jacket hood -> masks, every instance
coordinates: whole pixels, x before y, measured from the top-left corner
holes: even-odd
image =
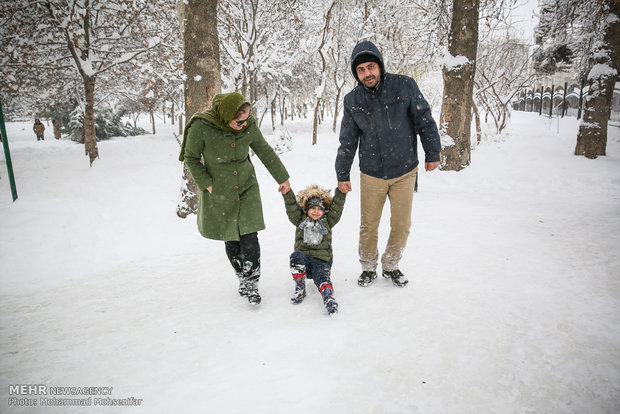
[[[300,191],[297,195],[297,204],[305,210],[307,210],[307,204],[309,200],[314,198],[318,198],[323,200],[323,208],[328,209],[331,204],[333,200],[329,190],[323,188],[316,185],[312,185]]]
[[[378,58],[381,72],[381,79],[383,79],[385,75],[384,63],[383,58],[379,50],[372,42],[368,41],[364,41],[357,44],[354,48],[351,57],[351,70],[354,77],[357,82],[363,85],[357,76],[356,69],[355,71],[354,63],[357,57],[364,54],[369,54],[374,56]]]

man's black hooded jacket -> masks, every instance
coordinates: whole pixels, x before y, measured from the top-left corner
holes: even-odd
[[[354,49],[351,58],[351,69],[358,85],[344,97],[344,111],[340,133],[340,144],[336,160],[337,181],[350,181],[350,169],[359,145],[359,162],[361,172],[377,178],[388,179],[399,177],[411,171],[418,165],[417,144],[417,136],[419,135],[425,154],[425,162],[433,162],[440,161],[441,144],[436,124],[432,117],[429,105],[422,95],[415,81],[408,76],[386,73],[382,56],[377,47],[371,41],[360,42]],[[381,71],[381,79],[374,89],[369,89],[360,82],[353,66],[356,57],[363,54],[370,54],[378,57]]]

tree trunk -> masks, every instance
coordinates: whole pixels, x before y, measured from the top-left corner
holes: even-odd
[[[85,154],[89,156],[90,165],[91,167],[94,161],[99,157],[96,137],[95,124],[94,101],[95,82],[96,78],[93,76],[84,76],[85,99],[84,128],[84,136]]]
[[[275,131],[276,117],[276,108],[277,110],[276,101],[278,96],[277,92],[274,96],[270,106],[272,130]]]
[[[287,107],[285,103],[285,96],[281,96],[280,101],[280,125],[283,126],[284,124],[284,120],[286,119],[287,113]]]
[[[316,145],[317,139],[318,124],[320,123],[320,106],[324,96],[326,87],[328,73],[327,69],[327,61],[324,50],[327,44],[330,30],[330,22],[334,8],[337,2],[334,0],[326,13],[322,33],[322,41],[317,50],[319,55],[321,64],[320,68],[321,72],[320,74],[319,87],[317,88],[320,92],[316,97],[316,104],[314,112],[313,125],[312,145]]]
[[[475,122],[476,134],[476,140],[477,144],[480,144],[481,140],[482,133],[481,132],[481,124],[480,117],[477,105],[476,106],[475,101],[472,100],[472,109],[474,117]]]
[[[216,93],[220,93],[221,87],[220,71],[219,42],[217,30],[217,0],[188,0],[185,5],[183,42],[184,46],[184,72],[186,79],[184,84],[185,106],[185,116],[188,121],[194,113],[204,111],[209,108],[212,102],[206,100],[205,92],[208,85]]]
[[[152,110],[149,111],[150,115],[150,119],[152,124],[152,134],[155,135],[156,133],[155,120],[154,115],[154,111]]]
[[[314,110],[313,125],[312,141],[312,145],[316,145],[317,143],[318,124],[320,99],[320,97],[317,97],[315,108]]]
[[[582,156],[593,159],[606,154],[607,134],[609,114],[612,102],[614,86],[617,76],[620,72],[620,20],[616,19],[606,19],[610,22],[606,29],[604,40],[592,52],[594,65],[588,76],[589,89],[585,97],[583,120],[580,124],[575,151],[575,155]],[[609,5],[610,13],[620,17],[620,2],[612,0],[604,1]]]
[[[458,171],[469,165],[471,160],[471,150],[470,145],[473,86],[478,40],[478,18],[479,0],[453,0],[453,10],[448,49],[449,53],[458,64],[446,63],[443,68],[444,90],[440,122],[441,134],[449,137],[451,143],[443,148],[441,154],[441,169]]]
[[[184,69],[185,81],[184,85],[185,103],[185,116],[188,121],[194,113],[204,111],[210,107],[213,96],[221,90],[219,43],[217,28],[217,0],[181,0],[179,4],[182,26],[184,49]],[[190,214],[197,212],[198,198],[199,191],[184,163],[184,170],[181,188],[181,198],[177,207],[177,215],[182,218],[186,218]]]
[[[336,84],[336,87],[337,91],[334,105],[335,105],[333,121],[332,129],[335,133],[337,129],[337,123],[339,115],[339,104],[342,88],[343,87]]]

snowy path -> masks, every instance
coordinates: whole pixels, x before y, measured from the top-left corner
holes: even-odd
[[[263,269],[261,306],[252,309],[240,298],[221,243],[201,239],[192,219],[181,221],[174,214],[180,170],[170,126],[158,135],[100,143],[101,158],[91,170],[81,147],[67,141],[33,142],[28,125],[8,124],[20,199],[12,204],[3,160],[0,187],[0,412],[21,413],[85,412],[188,413],[534,413],[617,413],[620,405],[620,133],[612,127],[606,156],[595,161],[573,156],[575,120],[565,119],[560,125],[535,115],[516,113],[502,142],[486,142],[473,152],[473,164],[462,172],[420,173],[420,191],[414,197],[414,226],[402,268],[412,281],[406,289],[397,289],[383,279],[364,289],[355,283],[359,270],[356,255],[359,206],[357,181],[345,207],[345,216],[335,229],[333,280],[341,312],[329,319],[314,289],[299,307],[288,303],[293,286],[286,268],[294,234],[274,182],[258,165],[268,230],[260,233]],[[295,149],[283,156],[296,191],[311,182],[334,187],[333,162],[337,139],[325,126],[316,147],[310,146],[309,124],[294,124]],[[142,398],[139,407],[9,407],[9,398],[70,398],[66,396],[9,396],[9,384],[43,384],[49,387],[113,387],[111,398]],[[383,222],[382,244],[388,223]]]

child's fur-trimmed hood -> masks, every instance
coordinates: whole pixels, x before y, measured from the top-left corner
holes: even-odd
[[[307,204],[310,199],[315,198],[319,198],[323,200],[323,207],[328,210],[334,198],[330,195],[330,191],[317,185],[311,185],[300,191],[297,195],[297,204],[305,210],[307,210]]]

